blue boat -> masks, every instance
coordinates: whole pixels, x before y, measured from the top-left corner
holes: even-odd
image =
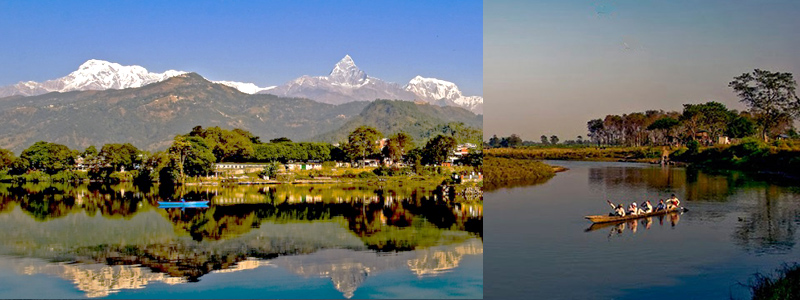
[[[205,200],[207,201],[176,201],[170,202],[162,201],[158,201],[159,207],[167,208],[171,208],[198,207],[208,207],[208,202],[210,201]]]

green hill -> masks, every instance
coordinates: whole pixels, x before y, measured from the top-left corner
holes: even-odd
[[[425,103],[395,100],[376,100],[365,107],[361,113],[347,121],[344,125],[335,130],[310,138],[309,140],[328,142],[339,142],[346,141],[348,134],[358,127],[364,125],[375,127],[386,136],[400,131],[404,131],[413,137],[415,141],[422,142],[434,136],[436,131],[441,131],[445,124],[452,123],[461,123],[478,131],[482,130],[483,116],[475,114],[465,109],[451,106],[438,106]]]
[[[100,145],[108,143],[131,143],[142,149],[154,150],[166,148],[175,135],[189,132],[195,126],[200,125],[204,127],[219,126],[229,128],[237,127],[248,130],[265,140],[285,136],[297,140],[307,139],[343,125],[367,106],[368,102],[355,102],[339,105],[325,104],[306,99],[277,97],[272,95],[249,95],[227,86],[210,82],[198,74],[190,73],[139,88],[116,90],[52,93],[30,97],[7,97],[0,100],[0,148],[10,149],[18,153],[23,149],[41,140],[63,144],[75,149],[83,149],[91,145]]]

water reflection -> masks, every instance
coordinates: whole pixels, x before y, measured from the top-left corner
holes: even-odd
[[[665,226],[665,219],[667,224],[673,228],[677,226],[680,221],[681,213],[678,212],[663,215],[631,220],[617,222],[599,223],[595,223],[583,231],[590,232],[610,227],[610,231],[608,235],[609,238],[616,236],[620,236],[624,234],[627,228],[630,234],[634,234],[641,229],[644,230],[649,230],[654,224],[654,218],[655,218],[657,226]]]
[[[194,187],[181,191],[128,185],[0,185],[0,254],[42,259],[53,263],[34,263],[22,267],[22,274],[49,274],[70,280],[90,297],[103,297],[117,290],[141,288],[152,282],[175,284],[199,281],[205,274],[251,269],[269,265],[287,268],[299,275],[329,277],[344,296],[350,297],[370,272],[403,268],[418,274],[437,275],[456,268],[464,255],[482,255],[483,208],[481,202],[459,203],[444,200],[441,196],[421,189],[336,188],[320,186],[276,186]],[[210,199],[210,207],[203,209],[158,208],[157,201],[180,198],[187,200]],[[305,263],[311,254],[327,258]],[[333,250],[338,256],[322,255]]]
[[[755,253],[786,253],[795,246],[797,228],[800,223],[800,206],[796,181],[776,180],[772,177],[733,171],[710,171],[693,168],[654,167],[640,165],[636,167],[614,164],[605,166],[590,167],[588,176],[590,186],[612,195],[626,195],[634,190],[654,198],[662,197],[675,192],[683,201],[683,205],[690,207],[695,203],[728,202],[737,201],[738,220],[733,237],[737,244],[747,251]],[[690,212],[698,219],[710,222],[717,222],[723,220],[727,214],[719,211],[704,211]],[[635,227],[627,226],[633,231]]]

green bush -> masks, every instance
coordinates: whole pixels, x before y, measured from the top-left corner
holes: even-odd
[[[362,179],[371,178],[377,177],[378,176],[374,173],[370,171],[365,171],[360,173],[359,173],[357,177]]]

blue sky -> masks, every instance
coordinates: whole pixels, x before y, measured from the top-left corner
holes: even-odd
[[[255,83],[260,86],[277,85],[303,75],[326,75],[337,61],[349,53],[360,68],[371,76],[402,84],[417,75],[438,78],[454,82],[468,95],[482,95],[483,45],[483,2],[476,1],[112,1],[0,1],[0,35],[3,45],[0,49],[0,87],[26,80],[42,81],[67,75],[88,59],[102,59],[126,65],[137,64],[157,73],[172,69],[197,72],[211,80],[229,80]]]
[[[558,135],[561,140],[574,139],[578,135],[586,136],[586,121],[610,114],[621,114],[652,109],[681,110],[682,104],[717,101],[740,110],[745,108],[727,85],[734,77],[757,68],[792,73],[800,79],[800,1],[748,1],[716,0],[699,1],[681,0],[659,1],[632,0],[624,1],[595,0],[591,1],[522,1],[500,0],[486,2],[484,6],[484,97],[488,98],[485,110],[484,126],[485,138],[519,133],[525,140],[538,140],[541,135]]]

